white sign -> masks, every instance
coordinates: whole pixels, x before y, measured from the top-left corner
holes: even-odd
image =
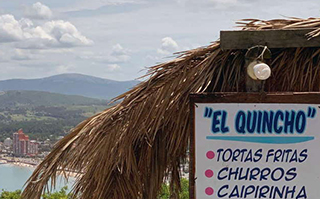
[[[273,199],[316,199],[320,197],[320,122],[318,105],[300,104],[284,104],[264,103],[260,104],[246,103],[195,103],[195,188],[196,199],[212,198],[217,199],[237,199],[241,198],[252,199],[262,198]]]

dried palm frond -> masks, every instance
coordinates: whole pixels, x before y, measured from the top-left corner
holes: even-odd
[[[129,91],[119,96],[115,100],[123,99],[120,103],[86,120],[73,129],[68,135],[57,143],[52,151],[36,169],[28,181],[22,198],[31,199],[39,199],[43,191],[49,187],[48,183],[51,178],[51,186],[54,186],[57,175],[63,174],[67,171],[77,171],[76,182],[72,192],[75,198],[86,199],[102,199],[106,198],[115,199],[129,198],[138,199],[156,199],[164,179],[169,179],[173,191],[178,192],[180,183],[180,163],[184,161],[189,143],[189,94],[205,92],[243,92],[245,85],[244,76],[245,50],[234,50],[222,51],[218,41],[206,47],[183,52],[175,59],[169,62],[151,67],[146,75],[149,79],[141,83]],[[320,91],[320,48],[292,48],[290,49],[272,49],[272,56],[271,61],[272,75],[266,82],[266,91]],[[243,20],[242,27],[246,30],[256,29],[293,27],[298,28],[304,26],[318,28],[319,19],[311,18],[306,20],[295,18],[284,20],[276,20],[264,21],[256,19]]]
[[[320,35],[320,18],[311,18],[305,19],[290,17],[292,18],[284,19],[263,20],[255,19],[243,19],[235,23],[240,27],[244,29],[242,30],[254,30],[273,29],[315,29],[306,35],[308,39],[311,39]]]

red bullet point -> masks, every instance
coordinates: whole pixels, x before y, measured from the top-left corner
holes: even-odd
[[[207,158],[209,159],[213,159],[215,157],[215,153],[212,151],[208,151],[206,154]]]

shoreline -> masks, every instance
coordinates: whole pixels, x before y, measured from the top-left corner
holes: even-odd
[[[14,158],[16,159],[5,157],[0,157],[0,165],[5,164],[9,164],[22,167],[33,167],[35,168],[40,162],[41,161],[37,162],[34,159],[31,163],[30,160],[21,158]]]
[[[36,168],[37,165],[30,164],[21,162],[7,162],[9,163],[5,163],[7,164],[16,166],[23,167]]]
[[[3,159],[0,159],[0,166],[3,165],[8,165],[20,167],[26,168],[30,168],[35,169],[38,165],[39,164],[35,164],[23,162],[15,160],[15,161],[5,159],[1,158]],[[80,175],[81,175],[81,174],[74,172],[66,171],[65,173],[67,177],[71,177],[74,178]],[[59,175],[65,177],[65,176],[62,172],[60,173],[59,174]]]
[[[1,164],[0,167],[0,193],[4,190],[8,191],[23,190],[25,187],[25,183],[30,177],[34,171],[34,168],[30,167],[18,166],[20,165],[14,164],[9,163],[7,164]],[[76,181],[76,178],[71,177],[66,181],[63,176],[59,175],[56,180],[56,187],[51,191],[60,191],[62,187],[68,186],[68,192],[71,191],[73,186]],[[49,187],[50,185],[50,180],[49,182]]]

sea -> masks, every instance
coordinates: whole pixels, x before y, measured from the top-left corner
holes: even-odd
[[[24,185],[27,180],[31,175],[34,169],[35,168],[29,167],[25,167],[8,164],[1,164],[0,167],[0,192],[4,191],[2,190],[9,191],[22,190],[24,187]],[[68,186],[68,191],[70,191],[75,181],[76,180],[72,178],[68,180],[68,184],[65,180],[61,179],[57,180],[57,183],[56,190],[60,190],[63,186]]]

